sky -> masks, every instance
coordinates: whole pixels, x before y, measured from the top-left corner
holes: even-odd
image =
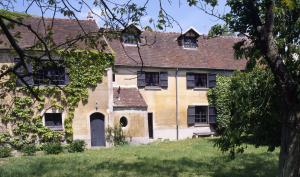
[[[166,29],[166,31],[181,32],[181,28],[184,31],[190,27],[196,28],[199,32],[203,34],[207,34],[211,27],[212,26],[219,23],[223,23],[222,21],[204,13],[204,12],[195,7],[189,7],[185,0],[172,0],[172,4],[168,4],[168,0],[162,0],[162,4],[166,10],[168,14],[172,16],[180,25],[180,27],[174,23],[173,28]],[[147,7],[147,13],[141,20],[142,25],[145,26],[147,25],[150,18],[157,19],[159,8],[159,0],[149,0],[149,3]],[[14,10],[20,12],[24,12],[27,6],[26,0],[18,0]],[[226,0],[219,0],[219,6],[215,9],[222,15],[230,9],[224,5]],[[80,19],[86,19],[88,14],[89,10],[88,8],[84,8],[79,12],[75,15]],[[41,14],[40,9],[33,5],[28,11],[31,15],[40,16]],[[94,17],[99,27],[103,26],[103,23],[96,17]],[[132,0],[135,2],[141,4],[144,0]],[[97,8],[93,7],[93,11],[100,12],[101,11]],[[62,18],[66,18],[62,14],[58,14],[57,17]],[[91,6],[92,6],[93,0],[88,0]],[[74,6],[77,0],[70,0],[70,2],[74,2]],[[120,0],[116,2],[123,1]],[[50,16],[50,14],[47,15]]]

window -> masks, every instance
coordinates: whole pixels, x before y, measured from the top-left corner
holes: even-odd
[[[160,88],[167,89],[168,87],[168,72],[163,71],[161,72],[150,72],[138,71],[137,74],[137,85],[140,89],[141,88],[149,86],[162,87]]]
[[[145,75],[145,80],[146,86],[159,86],[159,72],[146,72]]]
[[[202,87],[206,88],[207,86],[207,74],[201,74],[203,73],[199,74],[201,73],[196,73],[194,74],[195,80],[195,87]]]
[[[45,113],[44,117],[45,121],[45,126],[53,130],[63,130],[62,119],[62,113]]]
[[[207,107],[205,106],[196,106],[195,109],[195,121],[196,125],[198,123],[207,123]]]
[[[126,127],[128,125],[128,121],[126,117],[122,116],[120,119],[120,124],[122,127]]]
[[[47,68],[41,69],[35,72],[35,76],[33,78],[35,86],[36,85],[64,85],[65,83],[65,69],[62,67],[49,67]]]
[[[187,73],[187,77],[186,75],[187,81],[187,88],[207,88],[207,76],[209,76],[205,73]]]
[[[124,34],[123,33],[122,38],[124,44],[129,44],[136,45],[138,42],[138,37],[137,39],[136,35],[132,34]]]
[[[187,112],[188,116],[187,121],[188,125],[201,124],[215,124],[216,122],[217,113],[215,107],[213,106],[188,106],[188,108]]]
[[[195,37],[191,37],[185,36],[183,39],[183,44],[184,48],[197,48],[198,47],[197,40]]]
[[[45,62],[40,68],[36,68],[34,72],[34,76],[33,79],[34,85],[64,85],[65,83],[65,68],[61,66],[53,66],[55,65],[51,63],[51,64],[46,61]]]

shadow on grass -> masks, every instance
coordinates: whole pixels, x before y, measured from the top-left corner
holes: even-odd
[[[50,162],[45,159],[42,161],[34,160],[22,166],[18,164],[18,167],[11,169],[0,167],[0,176],[8,177],[13,176],[15,177],[20,176],[24,177],[27,176],[57,176],[61,177],[66,176],[85,176],[89,177],[104,176],[114,176],[118,177],[133,176],[152,176],[150,177],[159,176],[170,176],[174,177],[181,176],[200,176],[223,177],[272,177],[276,176],[277,168],[277,160],[274,160],[274,154],[266,153],[262,153],[260,154],[246,154],[240,155],[236,160],[228,160],[227,156],[214,157],[204,160],[199,157],[193,157],[193,160],[185,157],[173,160],[167,159],[161,159],[137,156],[138,157],[131,162],[127,162],[120,160],[114,160],[97,162],[93,160],[92,162],[87,159],[55,159]]]

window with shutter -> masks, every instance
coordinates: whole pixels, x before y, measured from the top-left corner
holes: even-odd
[[[208,76],[208,80],[209,88],[214,88],[216,85],[216,74],[214,73],[209,73]]]
[[[186,73],[187,84],[187,88],[194,88],[195,86],[195,78],[193,73]]]
[[[146,86],[145,79],[145,72],[143,71],[138,71],[137,74],[137,86],[140,87],[145,87]]]
[[[160,74],[159,79],[160,79],[159,83],[160,87],[165,88],[169,87],[168,86],[168,72],[160,72]]]
[[[209,109],[209,123],[211,124],[215,124],[216,122],[216,115],[217,117],[216,108],[214,106],[210,106]]]

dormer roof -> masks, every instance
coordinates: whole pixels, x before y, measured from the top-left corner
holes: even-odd
[[[185,35],[194,34],[197,39],[200,35],[203,35],[201,33],[196,30],[196,28],[195,28],[191,26],[192,27],[190,27],[183,32],[182,35],[185,36]]]
[[[142,33],[142,29],[134,24],[129,24],[127,27],[122,30],[122,33],[127,33],[136,34],[140,35]]]

